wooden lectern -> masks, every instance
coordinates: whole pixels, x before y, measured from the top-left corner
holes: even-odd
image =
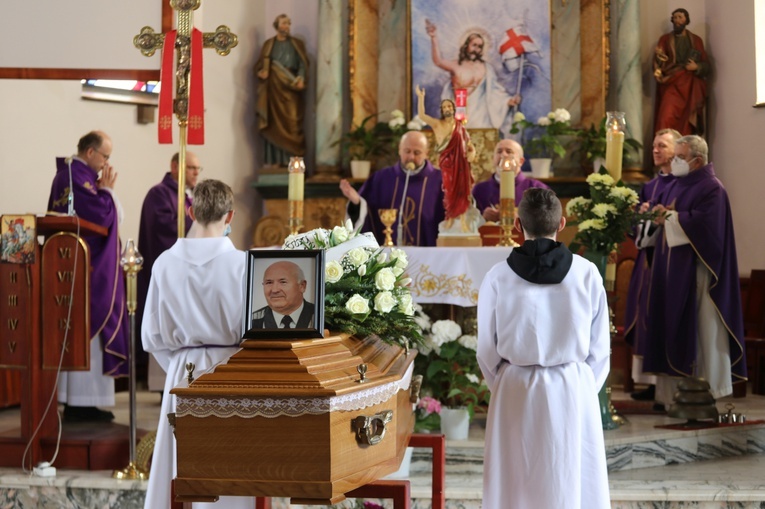
[[[55,395],[46,414],[46,409],[54,391],[59,363],[64,371],[89,369],[90,317],[89,312],[90,258],[88,246],[82,237],[107,235],[106,228],[73,216],[43,216],[37,218],[37,235],[44,238],[43,244],[36,243],[34,262],[29,264],[0,264],[0,327],[3,331],[0,341],[0,368],[20,371],[21,429],[0,434],[0,466],[31,468],[42,460],[48,460],[54,455],[58,434],[57,399]],[[123,467],[128,449],[127,435],[122,427],[104,423],[94,432],[91,425],[75,425],[64,428],[56,466],[63,468],[106,469]],[[114,437],[117,430],[125,436],[120,440]]]

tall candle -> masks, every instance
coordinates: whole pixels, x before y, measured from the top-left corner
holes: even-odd
[[[606,168],[611,176],[615,181],[619,181],[621,179],[622,169],[622,161],[624,140],[625,136],[623,132],[608,129],[606,135]]]
[[[501,162],[500,181],[500,198],[512,199],[513,201],[515,198],[515,164],[514,160],[507,158],[503,158]]]
[[[302,201],[304,198],[304,173],[300,171],[295,172],[290,172],[288,178],[288,200]]]

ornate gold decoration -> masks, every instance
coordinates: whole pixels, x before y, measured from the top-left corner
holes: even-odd
[[[431,273],[429,265],[424,264],[419,267],[419,271],[411,276],[413,280],[411,291],[413,297],[428,297],[436,295],[448,295],[463,298],[469,300],[473,305],[477,305],[478,299],[478,291],[473,289],[473,280],[465,275],[455,276],[444,274],[439,275]]]
[[[139,33],[139,34],[134,37],[133,42],[134,46],[139,49],[144,56],[150,57],[154,55],[156,51],[161,48],[164,42],[165,34],[161,33],[156,33],[150,26],[144,26]]]
[[[519,247],[519,245],[513,238],[513,232],[515,213],[515,206],[514,199],[510,198],[511,199],[502,198],[500,201],[500,217],[501,237],[498,245],[505,247]]]
[[[392,225],[395,223],[397,215],[397,209],[379,209],[379,216],[381,221],[385,226],[384,232],[385,236],[384,246],[389,247],[394,245],[392,238]]]
[[[223,25],[219,25],[214,33],[203,33],[203,46],[206,48],[214,48],[217,53],[222,56],[228,55],[232,49],[238,45],[238,36],[232,33],[228,26]]]

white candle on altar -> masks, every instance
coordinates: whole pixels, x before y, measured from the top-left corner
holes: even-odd
[[[515,160],[508,158],[503,158],[500,164],[501,169],[500,174],[500,199],[515,199]]]
[[[621,178],[622,170],[623,149],[625,136],[624,132],[624,114],[620,112],[608,112],[606,124],[606,159],[605,163],[607,171],[614,180],[618,182]]]
[[[295,201],[303,201],[304,197],[304,179],[305,165],[302,157],[292,157],[288,167],[288,200]]]

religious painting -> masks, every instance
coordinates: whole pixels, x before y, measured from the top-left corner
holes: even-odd
[[[457,113],[465,113],[468,128],[490,128],[499,129],[503,138],[508,137],[515,113],[520,112],[533,121],[551,112],[552,89],[551,80],[551,28],[549,3],[536,0],[508,0],[504,2],[488,2],[476,0],[409,0],[410,92],[413,115],[418,113],[416,86],[425,90],[425,111],[432,116],[439,116],[441,100],[456,99]],[[466,97],[464,110],[460,110]]]
[[[243,339],[276,339],[319,338],[323,337],[324,321],[324,250],[288,250],[282,251],[251,249],[248,253],[248,260],[246,273],[245,306],[243,321]]]
[[[0,216],[0,262],[20,264],[30,264],[35,263],[36,219],[34,215],[30,214],[28,215],[6,215]]]

